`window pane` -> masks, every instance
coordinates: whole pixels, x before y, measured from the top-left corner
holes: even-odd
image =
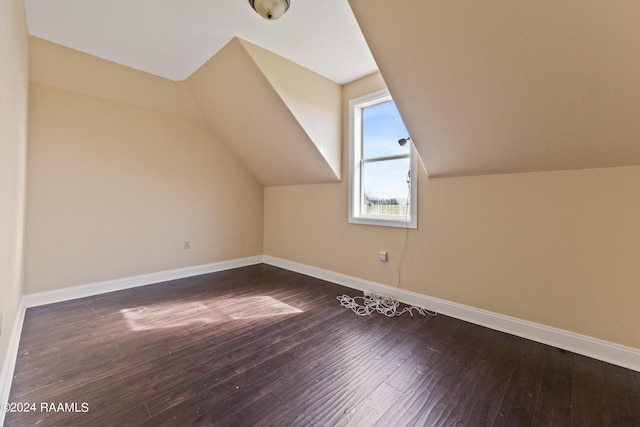
[[[363,164],[362,179],[363,190],[362,213],[366,215],[370,214],[391,215],[405,217],[408,213],[407,203],[409,196],[408,174],[410,169],[410,158],[403,158],[401,159],[373,162]]]
[[[398,140],[409,136],[407,131],[393,101],[389,101],[374,105],[364,108],[362,112],[363,150],[363,158],[367,158],[387,156],[401,154],[409,154],[410,150],[410,142],[400,147]]]

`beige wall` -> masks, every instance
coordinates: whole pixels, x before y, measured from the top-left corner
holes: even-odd
[[[32,83],[30,87],[28,171],[25,253],[25,293],[39,292],[100,281],[262,254],[263,189],[224,144],[199,120],[161,111]],[[191,241],[191,249],[183,249],[184,240]]]
[[[417,231],[347,224],[347,178],[342,183],[266,188],[265,193],[265,254],[395,286],[412,291],[630,346],[640,349],[640,316],[637,305],[640,300],[640,270],[637,265],[640,254],[640,166],[583,170],[429,179],[422,168],[419,177],[419,222]],[[348,141],[346,105],[349,99],[380,89],[385,85],[378,74],[344,86],[343,96],[344,141]],[[377,260],[378,250],[389,250],[389,262],[385,264]],[[398,266],[407,234],[406,255]],[[349,176],[345,161],[343,177]],[[348,159],[347,143],[342,154]]]
[[[28,88],[27,33],[24,6],[22,0],[7,0],[0,2],[0,314],[2,321],[0,332],[0,375],[4,365],[11,330],[19,306],[22,288],[21,282],[24,197],[25,189],[25,169],[27,138],[27,102]],[[0,395],[2,392],[2,384],[0,384]]]
[[[192,118],[200,118],[200,114],[193,101],[184,82],[176,82],[112,62],[39,38],[29,36],[29,81],[127,104]]]

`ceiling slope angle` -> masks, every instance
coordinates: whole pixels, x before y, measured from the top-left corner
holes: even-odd
[[[463,0],[452,2],[423,1],[349,0],[352,10],[417,148],[430,177],[577,169],[636,165],[640,162],[640,2],[588,0],[584,2],[546,0],[529,2]]]
[[[219,135],[252,172],[256,179],[264,186],[296,185],[339,181],[340,149],[340,86],[292,62],[239,39],[234,38],[215,55],[187,79],[186,83],[204,119],[213,131]]]

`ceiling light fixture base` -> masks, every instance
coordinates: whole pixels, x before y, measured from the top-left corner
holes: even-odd
[[[290,0],[249,0],[249,3],[251,6],[259,15],[268,20],[275,20],[281,17],[288,9],[290,5]]]

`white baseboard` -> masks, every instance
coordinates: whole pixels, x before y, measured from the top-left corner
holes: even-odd
[[[413,292],[303,264],[265,255],[263,258],[265,263],[341,285],[364,292],[391,296],[401,302],[420,307],[462,320],[583,355],[640,372],[640,349],[629,347],[556,328],[440,299]]]
[[[121,290],[179,279],[252,265],[263,263],[263,256],[251,257],[219,262],[204,265],[182,268],[147,274],[99,282],[55,290],[24,295],[23,300],[26,308],[54,303]]]
[[[16,314],[11,330],[11,333],[3,364],[0,371],[0,404],[7,403],[9,398],[13,375],[17,358],[25,311],[26,309],[22,300]],[[4,425],[5,413],[4,411],[0,410],[0,426]]]
[[[0,403],[7,402],[16,361],[21,332],[26,308],[90,296],[157,283],[221,271],[251,265],[264,263],[324,280],[364,292],[391,296],[404,303],[421,307],[452,317],[580,354],[640,372],[640,349],[632,348],[540,324],[519,319],[401,289],[307,265],[265,255],[239,259],[112,280],[46,292],[24,295],[13,326],[6,357],[0,373]],[[4,414],[0,410],[0,426],[3,422]]]
[[[255,264],[264,263],[324,280],[364,292],[391,296],[402,302],[421,307],[452,317],[570,351],[640,372],[640,349],[632,348],[559,329],[428,296],[366,280],[299,263],[265,255],[172,270],[106,281],[47,292],[24,295],[14,321],[5,359],[0,372],[0,404],[8,401],[18,350],[26,308],[111,292],[141,286],[226,270]],[[4,423],[4,412],[0,411],[0,426]]]

